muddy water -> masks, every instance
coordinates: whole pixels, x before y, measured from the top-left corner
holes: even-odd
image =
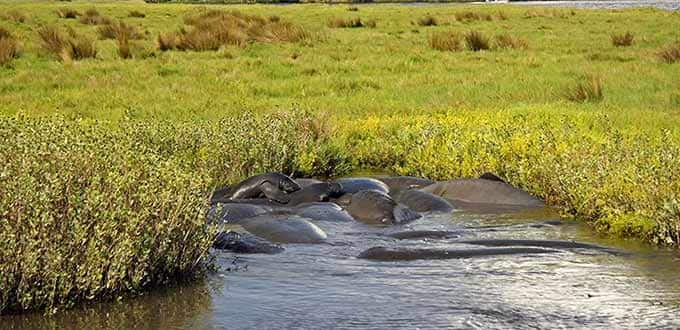
[[[376,228],[356,223],[350,224],[316,223],[330,234],[330,245],[288,245],[284,253],[276,255],[238,255],[222,252],[214,252],[221,270],[202,283],[189,287],[173,288],[128,301],[95,305],[58,314],[48,319],[35,315],[2,317],[2,329],[90,328],[309,329],[354,329],[377,328],[415,329],[456,328],[603,328],[680,328],[680,262],[672,252],[649,249],[634,243],[599,239],[587,228],[575,222],[556,222],[556,215],[546,210],[519,213],[497,212],[484,214],[465,212],[428,217],[402,227]],[[465,249],[479,247],[462,244],[462,240],[481,238],[559,239],[593,243],[617,249],[617,253],[593,250],[563,250],[556,254],[492,256],[463,259],[396,262],[379,262],[355,258],[361,251],[372,246]],[[459,237],[441,240],[396,240],[382,235],[391,232],[422,229],[458,231]]]

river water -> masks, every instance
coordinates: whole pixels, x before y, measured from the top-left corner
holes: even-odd
[[[547,209],[529,212],[457,212],[446,215],[428,216],[409,225],[381,228],[355,223],[316,223],[329,233],[330,245],[287,245],[284,253],[273,255],[237,255],[226,252],[214,251],[220,269],[204,282],[191,286],[161,290],[136,299],[90,306],[60,313],[50,318],[34,315],[8,316],[2,318],[2,329],[116,328],[283,329],[426,329],[459,328],[497,329],[506,328],[523,329],[536,328],[667,329],[680,328],[680,261],[674,252],[653,249],[631,242],[598,238],[584,225],[571,221],[559,222],[556,214]],[[616,249],[617,253],[595,250],[573,249],[550,254],[496,256],[461,259],[384,262],[356,258],[362,250],[376,246],[460,249],[480,248],[458,243],[462,240],[480,238],[558,239],[592,243]],[[421,229],[456,231],[459,237],[443,239],[398,240],[386,237],[384,233]]]
[[[537,6],[547,6],[570,7],[588,9],[620,9],[633,8],[648,7],[666,10],[676,11],[680,10],[680,0],[599,0],[592,0],[590,1],[537,1],[513,2],[511,3],[516,5]]]

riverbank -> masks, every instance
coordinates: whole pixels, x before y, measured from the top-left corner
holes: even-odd
[[[157,7],[139,2],[95,4],[98,14],[82,20],[92,3],[0,4],[4,16],[0,23],[20,45],[21,52],[0,68],[1,139],[7,142],[0,145],[0,213],[5,220],[1,232],[0,310],[4,313],[33,309],[50,310],[88,300],[114,298],[180,278],[198,276],[206,270],[211,231],[202,225],[206,198],[214,187],[267,171],[337,177],[365,167],[439,179],[472,176],[489,170],[543,198],[567,215],[585,220],[603,233],[642,239],[650,243],[676,246],[680,241],[680,172],[679,89],[680,64],[666,61],[661,53],[672,48],[677,36],[673,26],[678,14],[653,10],[599,11],[537,8],[460,6],[443,8],[363,7],[354,12],[343,6],[233,6],[275,36],[250,31],[236,42],[201,51],[160,50],[161,34],[187,41],[196,24],[185,17],[203,17],[204,7],[171,4]],[[80,59],[75,46],[50,54],[39,37],[39,27],[46,24],[60,28],[64,37],[74,33],[92,41],[95,57]],[[124,42],[106,37],[105,21],[123,21],[137,33]],[[628,32],[634,36],[630,45],[615,45],[612,36]],[[452,40],[448,51],[437,50],[437,40]],[[124,58],[121,43],[131,47],[130,58]],[[74,19],[66,18],[66,8],[79,12]],[[476,33],[482,44],[468,41]]]

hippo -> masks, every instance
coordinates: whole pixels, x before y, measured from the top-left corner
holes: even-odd
[[[326,202],[333,198],[339,197],[343,194],[341,185],[337,183],[327,183],[323,182],[321,183],[311,184],[299,190],[289,194],[289,201],[286,205],[295,206],[303,203],[322,202]]]
[[[533,247],[538,247],[560,249],[558,248],[567,249],[585,249],[613,252],[617,252],[615,250],[592,244],[575,242],[573,241],[547,240],[516,239],[482,239],[480,240],[472,240],[460,241],[460,243],[490,247],[528,246]]]
[[[430,212],[449,213],[454,211],[454,207],[445,199],[428,192],[414,189],[406,189],[393,194],[394,200],[407,206],[414,211],[423,212]]]
[[[345,222],[353,222],[354,218],[340,206],[334,203],[323,203],[318,202],[314,203],[305,203],[299,205],[292,210],[296,215],[318,221]]]
[[[247,233],[240,233],[232,231],[227,231],[218,233],[213,244],[213,248],[223,250],[227,250],[235,253],[252,254],[276,254],[284,251],[284,248],[278,245],[267,242],[267,241]]]
[[[343,178],[335,180],[335,182],[340,184],[343,189],[343,193],[347,193],[352,194],[364,190],[374,190],[382,192],[388,195],[389,191],[389,187],[381,181],[375,179],[369,178],[358,177],[356,178]]]
[[[245,220],[239,224],[250,233],[274,243],[322,243],[326,241],[328,235],[321,229],[312,223],[307,219],[298,216],[285,213],[270,213]]]
[[[323,183],[323,181],[311,178],[296,178],[295,181],[297,183],[303,188],[314,184]]]
[[[390,191],[396,191],[408,189],[418,189],[423,188],[437,182],[427,179],[417,177],[407,176],[397,176],[393,177],[385,176],[375,177],[384,183],[389,187]]]
[[[244,204],[234,203],[219,203],[210,207],[207,217],[208,223],[215,224],[238,224],[241,220],[254,217],[271,211],[272,209],[265,205]]]
[[[554,253],[561,252],[556,250],[538,248],[522,247],[515,247],[460,250],[438,249],[415,249],[397,248],[373,247],[362,252],[358,257],[364,259],[379,261],[401,261],[424,260],[447,259],[458,259],[489,256],[537,254]]]
[[[421,215],[402,204],[398,204],[388,194],[375,190],[363,190],[353,194],[345,194],[337,201],[352,217],[367,224],[383,225],[400,224],[419,219]]]
[[[461,233],[460,232],[448,231],[426,230],[416,230],[412,231],[405,231],[386,234],[383,236],[385,236],[401,240],[410,239],[443,239],[456,238],[460,237]]]
[[[452,201],[455,206],[459,207],[463,207],[470,204],[474,205],[485,204],[527,207],[545,207],[545,204],[539,199],[522,190],[514,187],[504,182],[484,179],[459,179],[439,182],[419,190],[440,196],[448,200]]]
[[[301,189],[300,185],[284,174],[278,173],[266,173],[249,178],[232,187],[226,192],[219,201],[226,199],[245,199],[258,198],[262,196],[274,201],[285,204],[290,200],[287,194],[297,191]]]

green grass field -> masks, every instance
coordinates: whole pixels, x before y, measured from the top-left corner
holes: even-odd
[[[474,176],[489,170],[545,199],[565,215],[585,221],[604,234],[643,239],[654,244],[677,246],[680,241],[680,32],[680,14],[649,9],[602,11],[503,6],[298,5],[288,6],[244,5],[239,6],[151,5],[139,1],[105,2],[0,2],[0,178],[0,312],[53,308],[86,300],[116,297],[204,272],[212,231],[203,225],[203,214],[210,189],[264,171],[282,171],[301,175],[338,176],[365,169],[442,179]],[[215,16],[212,10],[239,11],[231,16]],[[63,18],[68,8],[79,12],[75,19]],[[84,14],[93,7],[100,15]],[[45,39],[54,42],[51,53]]]

